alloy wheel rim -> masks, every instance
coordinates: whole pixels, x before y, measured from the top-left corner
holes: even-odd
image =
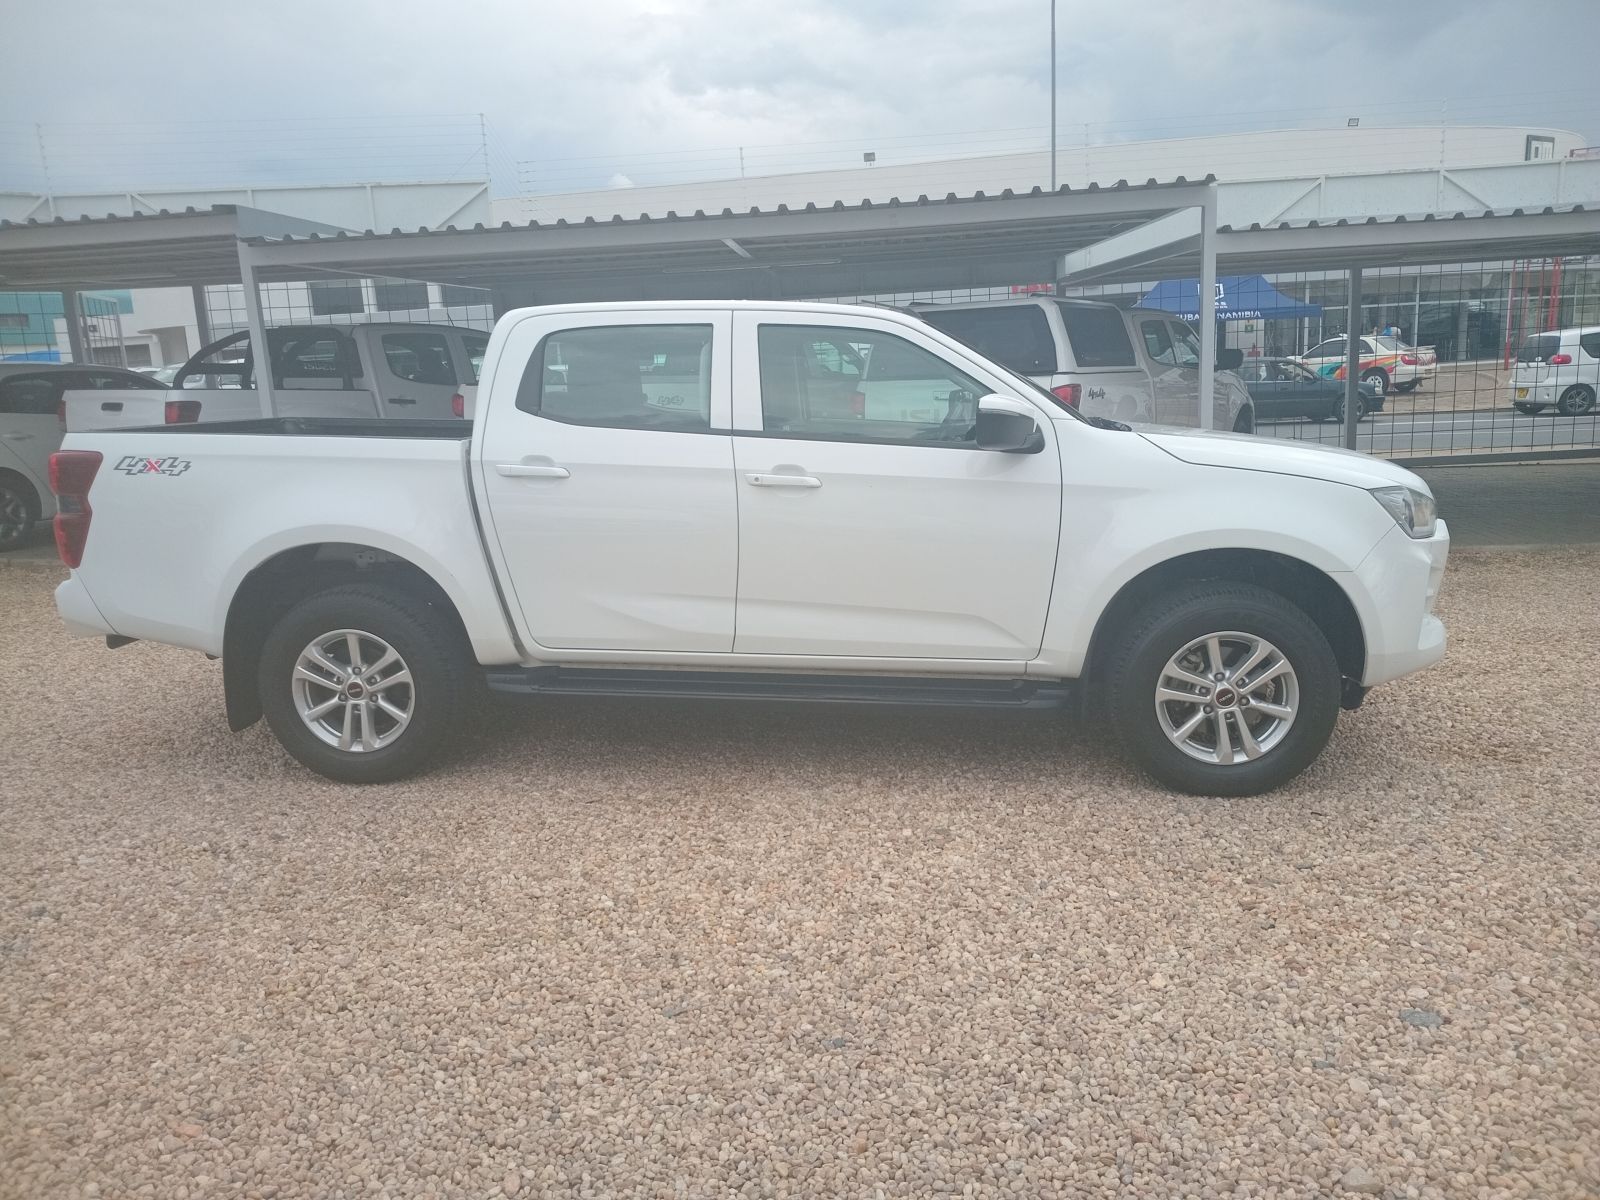
[[[1260,635],[1225,630],[1194,639],[1169,658],[1156,683],[1154,702],[1159,724],[1169,741],[1191,759],[1222,766],[1234,766],[1257,760],[1282,743],[1296,719],[1300,696],[1296,672],[1284,653]]]
[[[411,672],[401,655],[382,639],[364,630],[338,629],[319,636],[302,649],[293,669],[292,691],[295,708],[306,727],[325,744],[348,753],[369,753],[393,744],[410,724],[416,708],[416,690]]]

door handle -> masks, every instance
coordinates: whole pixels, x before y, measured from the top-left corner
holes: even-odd
[[[416,405],[416,399],[408,397],[393,397],[388,399],[388,403],[398,405]]]
[[[788,487],[814,489],[822,487],[822,481],[814,476],[767,473],[747,473],[746,479],[752,486],[765,487]]]
[[[107,401],[100,404],[101,411],[112,412],[120,412],[123,408],[123,403],[119,401]]]
[[[507,477],[530,477],[564,479],[570,477],[569,470],[561,466],[512,463],[496,464],[496,471],[501,475]]]

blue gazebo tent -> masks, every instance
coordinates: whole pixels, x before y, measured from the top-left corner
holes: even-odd
[[[1322,315],[1322,306],[1295,300],[1279,292],[1261,275],[1220,277],[1217,282],[1215,308],[1218,321],[1245,320],[1293,319]],[[1176,314],[1185,321],[1199,320],[1199,280],[1190,278],[1160,282],[1139,300],[1136,307],[1156,309]]]

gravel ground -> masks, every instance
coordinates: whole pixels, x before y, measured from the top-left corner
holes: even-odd
[[[1600,681],[1599,550],[1457,556],[1443,597],[1455,644],[1444,667],[1374,693],[1302,782],[1269,799],[1211,802],[1165,795],[1130,774],[1095,730],[1040,718],[623,704],[514,708],[485,717],[451,770],[403,786],[351,791],[291,765],[260,728],[233,738],[222,727],[218,665],[159,646],[106,650],[64,636],[47,604],[53,569],[0,569],[4,837],[0,843],[0,1190],[8,1197],[1221,1196],[1592,1197],[1600,1193]]]

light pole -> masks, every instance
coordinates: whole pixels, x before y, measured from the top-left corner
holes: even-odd
[[[1057,113],[1056,90],[1057,75],[1056,34],[1056,0],[1050,0],[1050,159],[1050,186],[1053,193],[1057,188]]]

